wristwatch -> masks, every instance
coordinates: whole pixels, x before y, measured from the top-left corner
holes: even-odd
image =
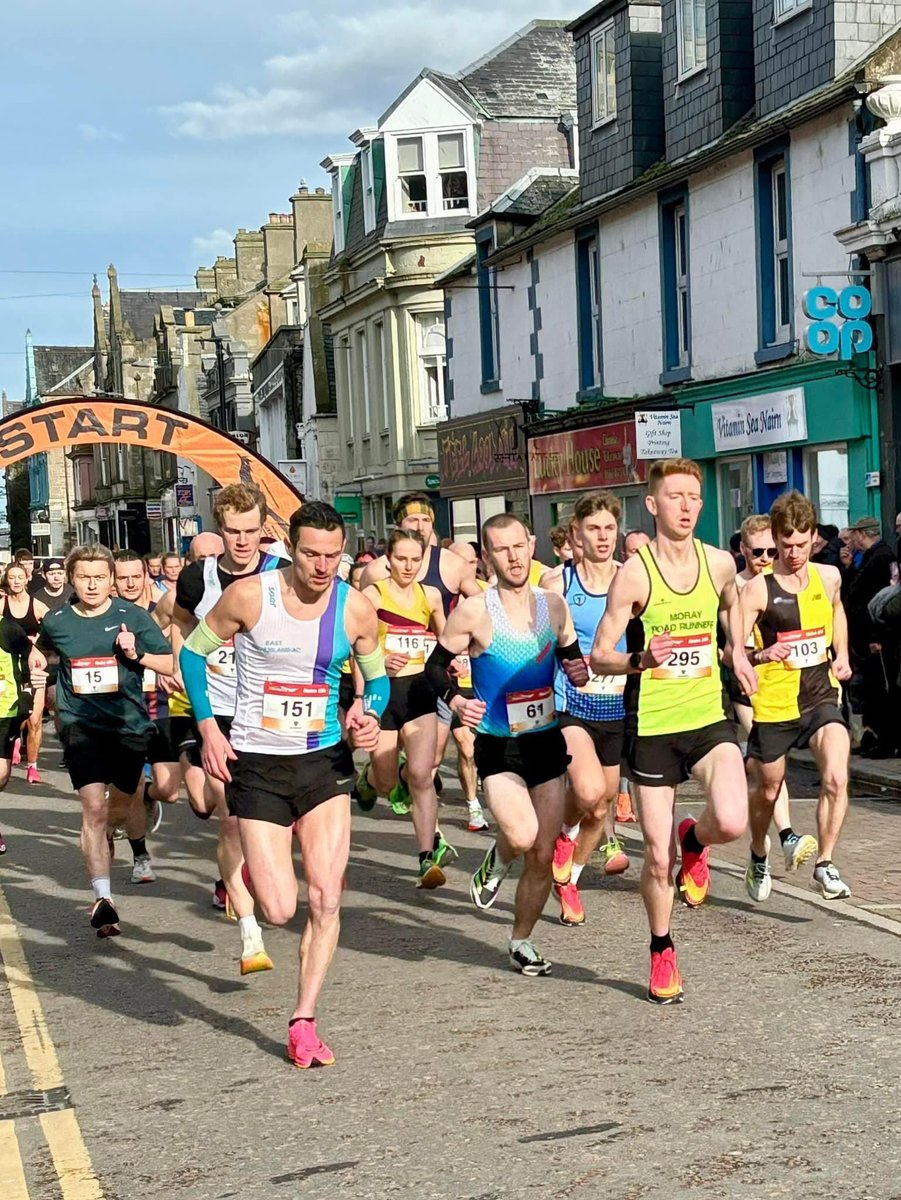
[[[629,664],[632,669],[639,672],[643,672],[646,669],[642,662],[643,656],[643,652],[639,651],[633,651],[629,657]]]

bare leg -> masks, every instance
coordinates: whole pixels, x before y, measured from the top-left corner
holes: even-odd
[[[474,736],[473,731],[464,725],[453,730],[453,735],[457,745],[457,769],[458,777],[467,805],[474,805],[478,800],[478,792],[477,773],[474,756]]]
[[[45,703],[45,687],[35,688],[32,711],[28,718],[26,739],[27,759],[28,765],[37,766],[39,756],[42,743],[42,721]]]
[[[107,839],[107,826],[112,813],[112,804],[106,799],[106,786],[102,783],[94,783],[78,789],[82,805],[82,822],[80,838],[81,848],[89,879],[108,877],[110,873],[110,854]],[[116,792],[116,797],[119,804],[130,799]],[[111,788],[111,800],[113,792]]]
[[[378,747],[370,756],[369,780],[380,796],[387,796],[398,780],[398,732],[393,730],[382,730],[379,735]]]
[[[750,786],[749,791],[749,816],[752,852],[760,858],[766,853],[766,840],[777,799],[784,788],[785,756],[771,763],[764,763],[749,758],[748,765]]]
[[[821,778],[821,789],[817,812],[819,855],[820,861],[831,861],[847,811],[848,803],[848,762],[850,751],[849,735],[845,725],[833,723],[818,729],[809,743],[816,760]]]
[[[291,1017],[310,1018],[315,1016],[316,1005],[338,942],[340,927],[340,909],[343,879],[349,856],[351,822],[349,796],[337,796],[316,807],[296,824],[308,887],[308,919],[301,942],[298,1000]]]
[[[651,935],[662,936],[669,934],[674,894],[673,872],[675,868],[676,852],[674,837],[674,818],[675,788],[667,786],[653,787],[636,783],[635,789],[639,820],[644,839],[644,858],[640,881],[640,890],[648,918]]]
[[[503,863],[508,865],[531,849],[538,834],[538,819],[529,791],[521,777],[510,772],[489,775],[483,782],[486,802],[497,824],[496,843],[498,857]],[[555,839],[560,827],[554,833]]]
[[[536,837],[531,847],[525,854],[523,871],[516,890],[512,938],[516,940],[529,938],[542,912],[551,890],[554,847],[563,818],[565,805],[565,782],[562,776],[529,790],[537,821]]]
[[[179,764],[175,763],[157,763],[152,765],[152,780],[147,793],[150,799],[159,801],[166,804],[174,804],[178,801],[181,780]]]
[[[254,914],[254,902],[243,880],[242,869],[244,858],[237,818],[228,813],[224,784],[207,776],[206,785],[208,799],[215,796],[217,811],[219,815],[219,831],[217,849],[217,860],[220,877],[224,881],[232,909],[239,920]]]
[[[405,723],[402,733],[407,758],[405,774],[412,800],[412,818],[420,854],[432,852],[438,821],[438,800],[434,785],[434,768],[437,731],[437,715],[428,714]]]

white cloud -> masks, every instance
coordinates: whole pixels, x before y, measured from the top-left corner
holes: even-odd
[[[231,256],[234,250],[233,242],[234,234],[223,228],[218,228],[205,235],[195,236],[192,240],[192,254],[204,261],[213,261],[218,255]]]
[[[375,8],[366,0],[357,0],[358,11],[339,16],[332,10],[321,11],[314,0],[303,0],[295,12],[278,17],[279,44],[297,46],[263,61],[255,86],[219,86],[208,99],[188,100],[159,109],[177,136],[208,140],[253,136],[346,135],[362,124],[372,123],[400,91],[426,66],[453,72],[466,66],[534,18],[574,17],[586,6],[575,0],[544,0],[539,12],[524,11],[523,0],[496,0],[490,9],[475,0],[462,0],[451,9],[445,0],[396,0],[385,8]]]
[[[79,123],[78,128],[81,138],[85,141],[115,141],[120,142],[124,140],[123,135],[117,131],[87,123]]]

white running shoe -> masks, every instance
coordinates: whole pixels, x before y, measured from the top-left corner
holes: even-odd
[[[850,898],[851,894],[850,888],[842,881],[838,868],[830,861],[819,864],[814,870],[814,879],[818,885],[824,898],[830,900]]]
[[[756,862],[750,854],[745,876],[746,890],[753,901],[760,903],[768,899],[772,890],[772,878],[768,858],[771,844],[769,836],[765,840],[765,852],[767,857],[764,862]]]
[[[468,806],[468,830],[474,832],[483,832],[488,830],[489,826],[480,803],[477,801]]]
[[[131,884],[137,884],[152,883],[156,881],[156,877],[152,869],[151,862],[149,855],[140,855],[135,860],[130,880]]]
[[[800,836],[794,835],[786,840],[783,844],[783,849],[785,860],[786,871],[796,871],[805,863],[815,856],[818,850],[817,840],[812,835],[807,834]]]

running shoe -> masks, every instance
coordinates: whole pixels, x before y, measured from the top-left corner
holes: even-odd
[[[850,898],[851,894],[850,888],[844,883],[836,866],[830,860],[818,863],[814,871],[814,880],[818,885],[824,898],[830,900]]]
[[[163,815],[162,805],[159,800],[154,800],[149,798],[147,792],[147,788],[145,785],[144,800],[144,805],[146,816],[146,835],[154,834],[159,828],[161,824]]]
[[[576,842],[561,831],[556,840],[552,867],[554,883],[562,886],[570,881]]]
[[[685,904],[690,907],[697,907],[704,903],[708,897],[710,888],[709,855],[709,848],[705,846],[700,854],[686,850],[684,843],[687,832],[697,824],[694,818],[686,817],[679,825],[678,833],[682,856],[682,865],[676,877],[676,883]]]
[[[21,737],[15,739],[12,754],[11,762],[13,766],[20,765],[21,761],[22,741]]]
[[[604,874],[609,875],[616,875],[624,873],[630,865],[630,860],[621,841],[615,838],[603,844],[601,848],[604,859]]]
[[[765,840],[765,852],[767,857],[764,862],[755,861],[753,857],[749,857],[745,878],[746,889],[752,900],[759,903],[768,899],[772,890],[772,878],[768,858],[770,848],[770,840],[768,836]]]
[[[434,850],[419,863],[417,887],[426,890],[432,890],[446,883],[446,877],[436,858],[436,853]]]
[[[378,792],[369,781],[368,774],[370,764],[366,763],[360,771],[356,781],[357,801],[360,809],[365,812],[371,811],[377,802]]]
[[[682,978],[678,968],[676,953],[674,948],[667,948],[663,952],[651,952],[651,968],[647,999],[656,1004],[665,1005],[683,1002]]]
[[[483,910],[489,909],[495,902],[500,886],[509,870],[509,866],[501,868],[497,860],[496,843],[493,843],[479,868],[472,877],[470,885],[470,896],[475,906]]]
[[[410,810],[412,806],[412,799],[407,786],[403,779],[399,777],[397,782],[390,791],[388,797],[389,804],[396,815],[406,815]]]
[[[29,765],[26,774],[26,782],[30,784],[38,784],[42,783],[42,778],[37,767],[33,765]]]
[[[273,962],[266,952],[264,946],[261,932],[257,930],[242,938],[242,950],[240,968],[240,974],[243,976],[247,974],[273,969]]]
[[[531,977],[543,976],[551,973],[552,964],[541,957],[531,940],[527,940],[514,950],[511,945],[508,950],[509,960],[513,969],[524,975]]]
[[[637,823],[637,818],[634,809],[632,798],[629,792],[620,792],[617,797],[616,806],[616,821],[619,823]]]
[[[152,883],[156,882],[156,877],[152,869],[150,855],[140,855],[135,859],[130,881],[133,884],[139,884]]]
[[[7,847],[4,839],[1,832],[0,835],[0,855],[7,853]]]
[[[335,1064],[335,1055],[317,1034],[315,1020],[300,1019],[289,1025],[287,1058],[296,1068],[305,1069],[315,1066],[330,1066]]]
[[[468,805],[468,830],[472,832],[488,832],[489,826],[480,803],[477,801],[472,804]]]
[[[109,898],[101,898],[96,900],[92,906],[90,920],[91,927],[95,929],[99,938],[105,938],[119,935],[121,931],[118,924],[119,920],[117,912]]]
[[[564,885],[554,885],[554,889],[561,904],[560,922],[566,926],[576,926],[585,922],[585,913],[578,887],[575,883],[571,881]]]
[[[226,888],[223,880],[220,879],[215,882],[212,899],[212,906],[218,910],[223,911],[227,908],[228,897]]]
[[[451,864],[456,861],[459,856],[458,851],[447,842],[440,830],[436,831],[435,844],[432,853],[432,858],[436,865],[440,867]]]
[[[795,871],[817,854],[818,850],[818,842],[813,836],[808,834],[803,835],[791,834],[783,844],[783,848],[786,871]]]

